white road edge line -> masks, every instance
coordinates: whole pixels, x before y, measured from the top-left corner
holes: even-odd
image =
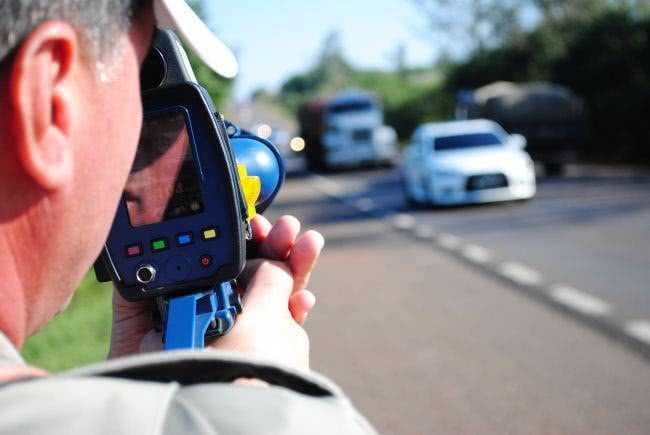
[[[644,342],[645,344],[650,345],[650,321],[644,320],[638,320],[636,321],[632,321],[627,323],[624,328],[626,333],[640,341]]]
[[[471,262],[479,264],[485,264],[491,261],[494,255],[487,249],[481,246],[472,244],[467,244],[462,250],[462,254],[464,258]]]
[[[602,316],[608,314],[611,310],[610,304],[596,297],[577,289],[563,285],[558,285],[551,288],[550,293],[551,298],[561,304],[569,307],[584,314],[592,316]]]
[[[416,224],[416,220],[414,216],[407,214],[403,213],[399,213],[393,217],[393,226],[398,229],[406,231],[407,230],[412,230]]]
[[[436,241],[438,245],[445,249],[450,250],[455,250],[459,248],[462,244],[462,240],[456,236],[446,233],[442,233],[437,237]]]
[[[320,175],[314,174],[312,176],[314,180],[316,187],[328,195],[333,196],[339,196],[343,190],[339,183],[338,183]]]
[[[593,316],[603,316],[611,313],[611,306],[606,302],[594,296],[574,288],[562,284],[551,287],[549,294],[552,299],[581,313]],[[479,264],[489,263],[493,257],[492,252],[478,245],[470,244],[463,245],[463,240],[456,236],[445,232],[435,236],[435,242],[441,247],[451,251],[461,250],[461,255],[469,261]],[[325,194],[337,198],[363,212],[370,212],[376,209],[377,205],[373,198],[365,197],[353,201],[345,198],[342,194],[345,189],[338,183],[326,177],[314,174],[313,177],[315,186]],[[520,285],[531,286],[538,286],[544,281],[541,273],[523,264],[516,262],[504,262],[496,267],[496,271],[502,276]],[[417,222],[414,216],[404,213],[390,214],[383,218],[390,220],[395,228],[405,231],[413,231],[416,237],[423,239],[434,237],[434,231],[428,227],[416,227]],[[650,321],[644,320],[630,321],[623,327],[626,334],[650,346]]]
[[[415,237],[419,239],[424,239],[422,240],[431,239],[434,235],[435,233],[432,228],[431,228],[427,226],[419,226],[415,228],[414,233]]]
[[[518,284],[528,286],[536,286],[540,285],[542,281],[542,277],[541,273],[527,266],[517,262],[505,262],[498,266],[497,270],[500,275]]]

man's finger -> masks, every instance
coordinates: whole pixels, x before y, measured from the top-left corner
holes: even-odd
[[[267,237],[272,228],[272,224],[262,215],[257,215],[251,220],[251,225],[253,234],[253,238],[254,242],[258,243],[262,243]]]
[[[294,277],[294,291],[298,291],[307,287],[311,273],[318,258],[324,246],[325,241],[322,235],[316,231],[310,230],[299,237],[292,249],[288,261]]]
[[[307,290],[301,290],[292,294],[289,300],[289,309],[294,320],[299,324],[303,326],[310,312],[315,305],[316,301],[315,295],[311,292]]]
[[[301,226],[299,220],[292,216],[282,216],[273,226],[264,241],[259,245],[258,249],[261,257],[273,260],[282,261],[286,260],[299,234]]]
[[[242,295],[246,309],[253,308],[258,304],[278,304],[285,307],[284,310],[288,306],[289,298],[293,290],[293,280],[291,271],[284,263],[267,260],[253,260],[249,261],[244,271],[238,279],[239,284],[245,289]]]

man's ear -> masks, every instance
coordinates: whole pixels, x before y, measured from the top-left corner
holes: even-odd
[[[43,189],[50,191],[59,189],[72,179],[74,166],[74,144],[71,138],[72,123],[75,116],[73,99],[75,98],[71,76],[75,62],[80,61],[77,31],[67,23],[50,21],[40,25],[27,36],[17,51],[9,71],[9,85],[11,112],[10,126],[13,130],[12,139],[16,155],[27,176]]]

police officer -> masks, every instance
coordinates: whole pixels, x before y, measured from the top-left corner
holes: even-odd
[[[147,305],[130,304],[114,295],[114,321],[109,362],[57,376],[26,366],[16,349],[66,305],[105,241],[135,154],[142,121],[139,72],[156,26],[174,29],[216,73],[230,78],[237,73],[237,63],[226,47],[213,37],[183,0],[0,0],[0,433],[365,433],[373,431],[333,383],[309,370],[309,340],[302,326],[316,299],[305,287],[323,245],[323,238],[314,230],[300,234],[300,223],[293,217],[282,217],[274,226],[260,216],[252,222],[264,259],[249,262],[241,280],[245,287],[244,310],[230,334],[216,341],[209,351],[184,353],[145,353],[152,327]]]

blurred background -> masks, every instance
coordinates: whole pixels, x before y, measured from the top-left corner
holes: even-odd
[[[273,104],[294,118],[302,104],[315,99],[331,97],[338,91],[349,89],[365,90],[376,95],[383,105],[387,124],[394,127],[401,141],[406,141],[421,122],[454,118],[458,106],[470,92],[495,82],[511,81],[522,85],[539,82],[564,86],[579,107],[572,115],[581,130],[575,144],[577,154],[569,157],[583,161],[646,163],[650,161],[648,129],[642,120],[648,109],[648,1],[575,0],[563,1],[528,0],[514,1],[443,0],[367,1],[348,2],[342,6],[285,0],[269,6],[250,0],[231,4],[209,3],[204,10],[215,29],[239,54],[243,72],[235,83],[224,84],[224,90],[215,89],[215,94],[229,96],[221,105],[248,103]],[[537,113],[540,122],[553,123],[552,114]]]
[[[238,56],[242,72],[235,81],[220,80],[190,54],[198,78],[230,120],[279,146],[290,174],[283,191],[269,211],[270,219],[289,212],[326,235],[327,247],[311,286],[320,301],[307,327],[312,339],[314,368],[335,379],[382,433],[646,433],[650,432],[650,150],[650,0],[359,0],[347,2],[243,0],[190,2]],[[105,358],[110,332],[110,286],[99,286],[90,272],[69,309],[29,342],[23,352],[28,361],[56,372]]]

